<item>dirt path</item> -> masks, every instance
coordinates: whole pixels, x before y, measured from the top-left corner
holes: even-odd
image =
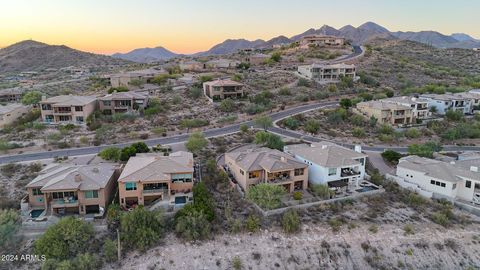
[[[243,234],[219,236],[214,240],[198,245],[181,242],[170,234],[165,240],[166,244],[142,254],[135,253],[129,254],[120,267],[116,265],[106,267],[109,269],[232,269],[232,259],[238,255],[243,265],[243,269],[376,269],[470,269],[467,267],[480,267],[480,231],[477,224],[469,227],[446,230],[433,224],[416,225],[414,235],[405,236],[402,227],[395,225],[384,225],[379,227],[377,233],[372,233],[369,229],[369,225],[364,224],[352,229],[343,228],[339,233],[335,233],[328,226],[303,225],[303,232],[295,235],[286,235],[277,231],[263,231],[255,235]]]

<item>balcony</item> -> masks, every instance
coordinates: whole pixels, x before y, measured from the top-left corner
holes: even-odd
[[[360,175],[360,172],[358,171],[356,171],[350,168],[342,168],[341,171],[341,177],[348,177],[353,176]]]
[[[267,178],[267,182],[270,183],[281,183],[289,181],[293,180],[292,179],[290,176],[290,172],[278,172],[276,173],[269,173]]]
[[[55,199],[51,201],[51,204],[52,208],[56,208],[73,207],[78,207],[78,199],[76,198],[66,198],[62,199]]]
[[[168,189],[162,188],[158,189],[144,189],[142,193],[145,194],[152,194],[150,195],[159,194],[168,194]]]

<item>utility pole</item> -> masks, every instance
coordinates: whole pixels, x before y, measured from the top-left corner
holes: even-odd
[[[119,229],[117,227],[117,251],[118,261],[122,260],[121,259],[121,256],[120,235]]]

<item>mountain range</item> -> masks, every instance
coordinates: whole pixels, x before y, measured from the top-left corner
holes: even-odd
[[[427,44],[440,48],[467,48],[465,49],[480,47],[480,40],[475,39],[468,35],[463,33],[456,33],[448,36],[435,31],[405,32],[392,32],[384,27],[373,22],[367,22],[357,27],[347,25],[339,29],[336,29],[328,25],[324,25],[317,29],[311,28],[302,33],[293,36],[289,38],[285,36],[279,36],[266,41],[259,39],[251,41],[244,39],[228,39],[221,43],[214,46],[207,51],[193,54],[193,56],[203,56],[229,54],[241,49],[254,48],[270,48],[275,45],[287,44],[298,40],[302,37],[308,35],[328,35],[344,37],[349,40],[354,44],[362,45],[375,38],[394,39],[409,40]],[[163,60],[167,60],[180,55],[174,53],[163,48],[158,54],[153,53],[156,48],[150,49],[137,49],[125,54],[114,54],[113,57],[139,62],[146,62]]]
[[[84,52],[67,47],[63,45],[51,45],[31,40],[19,42],[4,48],[0,49],[0,73],[7,72],[38,71],[50,68],[58,69],[71,66],[80,67],[94,67],[96,69],[109,66],[126,64],[128,62],[122,59],[118,59],[108,56]]]

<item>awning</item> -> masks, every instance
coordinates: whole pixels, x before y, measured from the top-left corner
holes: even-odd
[[[331,187],[343,187],[348,186],[348,182],[347,182],[343,180],[335,180],[337,181],[332,181],[328,182],[328,186]]]

